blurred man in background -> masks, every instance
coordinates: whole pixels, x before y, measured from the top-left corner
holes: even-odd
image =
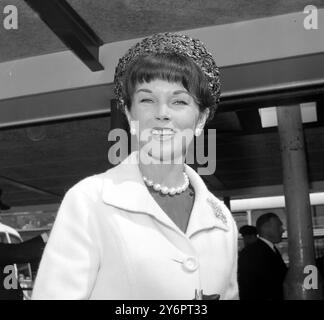
[[[274,244],[281,242],[284,230],[282,226],[282,222],[276,214],[269,212],[259,217],[256,223],[258,238],[255,242],[245,247],[239,254],[238,267],[238,279],[240,298],[242,300],[283,300],[283,284],[287,269],[279,251]]]

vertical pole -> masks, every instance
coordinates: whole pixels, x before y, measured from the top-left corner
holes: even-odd
[[[252,225],[252,215],[251,210],[247,210],[247,219],[248,225]]]
[[[110,126],[108,137],[108,159],[109,167],[113,167],[118,164],[128,156],[130,148],[130,140],[129,127],[126,116],[124,115],[123,111],[119,108],[116,100],[111,100]]]
[[[284,285],[284,289],[285,299],[292,300],[310,300],[322,298],[321,285],[318,280],[319,276],[314,269],[315,261],[312,220],[309,193],[308,176],[302,123],[300,105],[284,106],[277,108],[278,123],[280,140],[283,171],[284,189],[286,205],[287,219],[289,268]],[[311,266],[314,274],[310,274],[307,266]],[[308,280],[312,275],[314,282]]]

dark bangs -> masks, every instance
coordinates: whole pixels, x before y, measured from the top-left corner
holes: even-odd
[[[213,102],[213,98],[209,92],[207,80],[198,66],[188,57],[174,53],[162,54],[155,54],[140,56],[130,67],[125,75],[124,86],[124,96],[127,107],[130,108],[133,95],[137,84],[158,79],[170,82],[175,82],[182,83],[183,87],[191,94],[201,111],[211,106]]]

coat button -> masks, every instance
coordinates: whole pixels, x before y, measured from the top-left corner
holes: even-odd
[[[196,270],[198,270],[197,269],[199,265],[197,258],[193,257],[194,256],[189,256],[183,260],[183,267],[188,271],[192,272]]]

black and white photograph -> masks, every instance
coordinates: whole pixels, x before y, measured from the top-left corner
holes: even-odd
[[[155,319],[159,316],[208,316],[223,300],[250,301],[253,307],[258,301],[309,300],[324,300],[324,2],[320,0],[250,0],[0,0],[0,300],[114,300],[110,313],[118,319],[126,316]]]

